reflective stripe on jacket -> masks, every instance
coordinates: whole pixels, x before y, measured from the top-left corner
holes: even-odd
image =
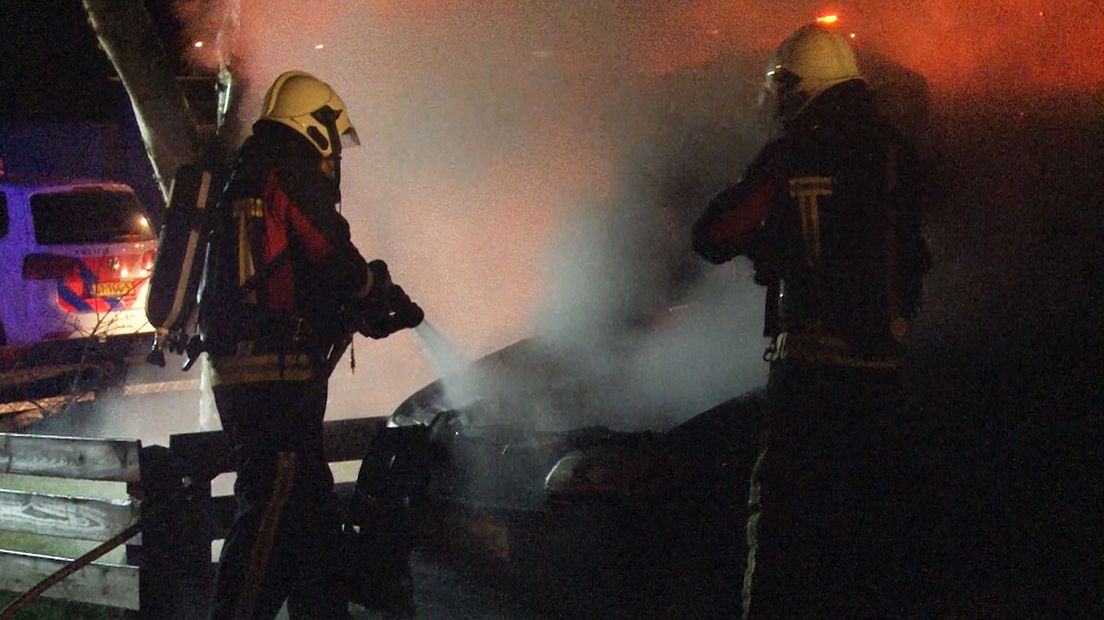
[[[876,357],[859,355],[848,342],[841,338],[829,335],[794,332],[783,332],[777,335],[764,356],[765,360],[771,362],[789,362],[814,365],[877,369],[897,369],[900,365],[900,355],[891,355]]]
[[[209,377],[212,386],[282,381],[312,381],[319,375],[317,366],[309,355],[298,353],[246,355],[212,356],[209,365],[210,373]]]

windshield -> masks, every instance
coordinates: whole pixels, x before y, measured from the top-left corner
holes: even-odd
[[[31,197],[31,209],[37,243],[48,245],[59,244],[102,243],[128,241],[144,241],[156,238],[146,214],[135,195],[130,192],[91,188],[61,192],[37,194]]]

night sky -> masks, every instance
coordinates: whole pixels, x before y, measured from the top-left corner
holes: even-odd
[[[0,66],[0,120],[107,120],[127,109],[119,106],[125,96],[120,83],[110,80],[116,75],[110,63],[98,46],[82,5],[78,0],[4,0],[4,20],[0,29],[0,56],[6,60]],[[167,2],[146,2],[154,22],[172,53],[180,48],[175,21],[167,10]]]

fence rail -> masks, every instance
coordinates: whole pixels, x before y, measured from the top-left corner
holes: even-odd
[[[47,593],[49,597],[139,611],[140,569],[134,566],[103,563],[94,563],[72,575]],[[0,590],[25,591],[41,580],[64,566],[70,559],[14,551],[0,550]]]
[[[140,441],[131,440],[95,439],[0,433],[0,473],[7,473],[84,481],[109,481],[133,483],[139,480]],[[139,513],[139,503],[133,499],[118,501],[23,491],[0,491],[0,530],[11,532],[100,542],[110,538],[133,522]],[[78,572],[49,593],[51,597],[134,610],[139,609],[139,567],[98,562]],[[66,564],[69,558],[0,549],[0,589],[15,591],[25,590]]]
[[[0,530],[72,539],[95,540],[106,540],[131,524],[139,515],[139,504],[133,500],[110,500],[56,495],[32,492],[0,490]]]
[[[138,440],[127,440],[95,439],[0,433],[0,473],[7,473],[103,481],[136,482],[139,478],[139,454],[142,446]]]
[[[234,515],[233,496],[211,496],[211,483],[191,481],[188,476],[200,472],[215,474],[232,470],[228,438],[220,431],[172,435],[168,446],[142,446],[137,440],[72,438],[22,434],[0,433],[0,472],[81,481],[112,481],[126,483],[129,499],[111,500],[28,491],[0,491],[0,531],[101,542],[107,540],[146,514],[166,514],[142,523],[142,533],[127,543],[125,564],[95,563],[81,570],[47,592],[47,596],[138,611],[141,617],[204,618],[215,565],[211,557],[211,542],[224,536]],[[363,459],[373,435],[386,423],[383,417],[326,422],[324,429],[327,458],[331,463]],[[66,558],[0,549],[0,590],[23,591],[70,561]],[[199,493],[182,509],[164,510],[187,482]],[[352,483],[338,484],[339,494],[351,492]]]

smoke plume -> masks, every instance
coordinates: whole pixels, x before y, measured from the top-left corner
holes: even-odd
[[[211,64],[221,48],[249,87],[242,113],[251,120],[266,86],[285,69],[306,69],[340,91],[364,145],[344,154],[343,210],[365,257],[387,259],[395,278],[426,311],[443,342],[453,342],[458,357],[474,359],[534,334],[576,357],[581,375],[608,379],[621,411],[665,411],[675,420],[762,383],[761,292],[750,284],[742,262],[714,269],[696,261],[687,252],[688,227],[712,195],[734,180],[765,137],[754,101],[765,59],[777,42],[821,12],[836,11],[859,48],[873,49],[924,74],[936,89],[1014,89],[1022,84],[1097,88],[1104,78],[1100,49],[1104,34],[1093,2],[988,2],[963,5],[941,0],[882,3],[687,0],[671,2],[449,2],[333,1],[307,11],[299,4],[261,0],[239,0],[233,42],[199,49],[196,62]],[[356,374],[343,365],[335,375],[331,416],[383,415],[439,374],[410,331],[380,342],[358,341]],[[211,40],[228,23],[225,3],[191,0],[178,4],[195,38]]]

